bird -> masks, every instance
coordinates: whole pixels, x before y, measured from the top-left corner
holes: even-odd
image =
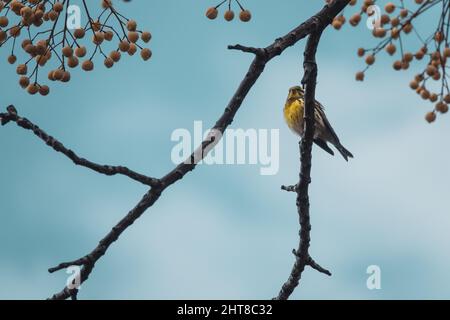
[[[349,158],[353,158],[352,153],[345,148],[341,143],[338,137],[327,118],[325,114],[324,107],[316,99],[314,111],[315,119],[315,126],[314,143],[325,151],[334,156],[334,152],[327,143],[331,143],[341,154],[347,162]],[[289,93],[284,108],[284,118],[289,128],[298,135],[303,138],[304,132],[304,109],[305,105],[304,94],[304,89],[300,86],[295,86],[289,89]]]

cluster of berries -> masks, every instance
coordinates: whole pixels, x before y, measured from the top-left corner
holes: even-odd
[[[58,65],[48,73],[48,79],[52,81],[69,82],[71,77],[70,73],[67,69],[79,66],[85,71],[92,71],[94,67],[94,58],[99,55],[103,56],[105,67],[110,68],[121,59],[121,54],[126,53],[132,57],[139,49],[142,60],[148,60],[152,55],[151,49],[140,47],[139,40],[147,44],[151,39],[150,32],[138,30],[136,21],[126,18],[113,7],[112,0],[101,0],[101,12],[94,20],[86,0],[78,0],[84,8],[88,21],[85,26],[71,30],[67,26],[69,3],[73,5],[75,1],[63,0],[50,1],[46,0],[0,0],[0,48],[11,42],[12,49],[7,61],[11,64],[17,64],[17,46],[21,34],[25,35],[21,43],[22,54],[27,57],[24,63],[17,65],[16,72],[20,76],[19,85],[32,95],[39,93],[44,96],[48,94],[50,90],[48,86],[40,83],[38,77],[40,69],[55,60]],[[112,42],[115,40],[117,44],[109,54],[105,54],[104,48],[105,42]],[[87,33],[91,33],[92,50],[88,57],[89,45],[81,43],[87,37]]]
[[[235,1],[240,9],[239,18],[242,22],[247,22],[251,20],[252,16],[250,11],[244,8],[238,0],[223,0],[223,1],[214,7],[211,7],[207,9],[206,13],[206,17],[212,20],[216,19],[218,15],[218,9],[223,5],[228,2],[228,8],[225,12],[224,15],[224,19],[227,21],[232,21],[235,17],[235,13],[232,9],[232,2]]]
[[[446,0],[419,0],[391,2],[387,2],[381,9],[374,0],[360,0],[362,5],[359,11],[351,16],[348,21],[351,26],[357,26],[362,20],[362,15],[367,15],[369,20],[373,22],[373,28],[372,33],[374,37],[380,39],[377,45],[373,49],[358,48],[357,55],[365,59],[366,68],[356,74],[356,80],[363,81],[366,72],[376,61],[377,55],[384,51],[390,56],[397,56],[393,63],[392,68],[397,71],[410,69],[412,63],[425,60],[426,64],[421,73],[416,74],[409,85],[423,99],[433,103],[433,110],[426,113],[425,118],[430,123],[435,121],[438,113],[443,114],[448,112],[450,101],[450,92],[448,84],[448,67],[447,62],[450,55],[449,30],[448,23],[450,19],[450,7]],[[437,8],[440,2],[441,6],[438,13],[441,19],[436,19],[437,23],[436,29],[430,30],[428,37],[422,37],[416,27],[418,18],[433,7]],[[337,30],[341,29],[347,20],[343,14],[333,19],[332,26]],[[415,36],[414,43],[420,42],[419,48],[411,51],[407,50],[407,38],[411,35]],[[349,4],[355,6],[359,0],[351,0]]]

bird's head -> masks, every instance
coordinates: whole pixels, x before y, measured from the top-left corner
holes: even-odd
[[[295,86],[291,88],[290,87],[289,92],[288,99],[294,99],[303,98],[304,94],[304,89],[300,86]]]

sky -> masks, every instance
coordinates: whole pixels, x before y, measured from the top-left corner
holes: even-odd
[[[330,278],[307,268],[292,299],[450,299],[449,267],[450,216],[448,193],[450,151],[447,147],[450,128],[449,116],[440,116],[432,126],[424,121],[424,115],[432,106],[420,100],[407,86],[419,67],[401,73],[392,71],[391,60],[384,56],[369,70],[363,83],[354,81],[354,73],[365,66],[355,53],[357,48],[376,44],[364,24],[355,30],[347,25],[339,32],[329,29],[324,33],[317,55],[319,69],[317,95],[342,142],[356,156],[347,163],[339,155],[332,157],[316,147],[313,153],[312,183],[310,187],[312,235],[310,252],[314,259],[334,273]],[[276,295],[289,274],[294,260],[291,250],[298,245],[298,220],[294,194],[281,191],[279,186],[297,183],[299,167],[298,138],[284,125],[282,111],[288,88],[299,83],[302,76],[303,41],[270,62],[237,114],[231,129],[280,130],[279,172],[274,175],[261,175],[259,165],[202,165],[164,193],[160,200],[116,242],[99,262],[80,292],[81,299],[269,299]],[[0,91],[0,108],[14,103],[20,115],[28,118],[82,156],[99,163],[122,165],[159,178],[173,168],[171,134],[178,129],[193,130],[195,121],[203,121],[205,128],[212,126],[219,117],[245,74],[252,59],[251,55],[227,49],[227,45],[236,43],[259,47],[267,46],[320,9],[323,1],[299,0],[268,1],[242,0],[254,15],[251,23],[211,21],[204,17],[205,9],[217,2],[210,0],[155,0],[118,4],[118,9],[152,32],[152,59],[145,63],[138,57],[125,57],[114,68],[107,70],[100,65],[89,75],[76,69],[69,84],[52,84],[48,97],[30,96],[18,86],[14,67],[6,63],[7,51],[0,49],[0,69],[3,80]],[[47,269],[64,261],[76,259],[90,252],[98,242],[141,198],[147,188],[124,177],[107,177],[73,165],[68,159],[52,150],[29,132],[10,124],[0,129],[0,195],[0,299],[44,299],[63,288],[68,275],[63,271],[49,275]],[[374,265],[381,269],[381,289],[369,290],[367,268]],[[433,19],[427,19],[421,26],[430,27]]]

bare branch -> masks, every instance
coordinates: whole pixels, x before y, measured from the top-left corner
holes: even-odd
[[[315,62],[315,54],[321,35],[322,29],[310,35],[305,52],[305,59],[304,64],[305,74],[302,82],[305,86],[305,112],[304,116],[305,126],[305,134],[300,143],[301,164],[300,177],[299,183],[295,190],[297,194],[297,203],[300,225],[300,241],[299,246],[295,253],[296,260],[288,280],[282,287],[277,299],[282,300],[288,299],[298,285],[303,271],[309,260],[310,232],[311,228],[309,211],[310,207],[308,191],[311,180],[310,176],[312,163],[312,153],[313,139],[315,130],[314,111],[315,91],[317,72],[317,66]]]
[[[331,20],[322,20],[321,17],[313,17],[315,20],[315,29],[310,35],[304,53],[304,75],[302,82],[305,88],[305,112],[304,116],[305,126],[305,133],[300,143],[301,166],[300,171],[299,182],[296,186],[282,187],[283,190],[297,192],[297,198],[296,202],[298,211],[300,226],[300,239],[298,249],[294,251],[296,259],[288,279],[283,285],[276,299],[281,300],[287,300],[298,285],[305,267],[308,265],[320,272],[331,275],[329,271],[323,268],[312,259],[309,254],[311,224],[310,223],[309,185],[311,181],[312,151],[315,128],[315,94],[317,74],[316,53],[323,30],[328,26]],[[335,0],[329,6],[338,6],[341,10],[350,2],[345,0],[341,1]]]
[[[248,53],[252,53],[256,55],[260,55],[262,56],[266,53],[264,49],[251,47],[248,47],[237,44],[238,45],[229,45],[228,48],[230,50],[237,50]]]
[[[117,225],[102,239],[94,250],[83,258],[70,262],[63,263],[54,268],[48,269],[51,273],[65,268],[72,265],[82,266],[80,277],[81,283],[85,282],[91,273],[96,263],[106,252],[112,243],[114,243],[125,230],[130,226],[150,207],[157,201],[161,194],[162,190],[158,188],[154,188],[147,192],[141,200]],[[70,289],[65,287],[62,291],[53,295],[50,299],[56,300],[67,299],[71,297],[76,289]]]
[[[310,257],[308,263],[309,266],[319,272],[327,275],[330,276],[332,275],[330,271],[322,267],[317,263]]]
[[[131,170],[126,167],[120,166],[101,165],[79,157],[74,151],[66,148],[63,144],[53,137],[49,135],[32,122],[25,118],[20,117],[17,113],[17,111],[14,106],[9,106],[7,109],[8,113],[0,113],[1,124],[5,125],[10,122],[15,122],[20,127],[31,131],[47,145],[56,151],[63,154],[67,157],[72,160],[74,164],[85,167],[102,174],[110,176],[115,175],[124,175],[143,184],[150,186],[155,186],[158,184],[158,180],[144,175]]]

